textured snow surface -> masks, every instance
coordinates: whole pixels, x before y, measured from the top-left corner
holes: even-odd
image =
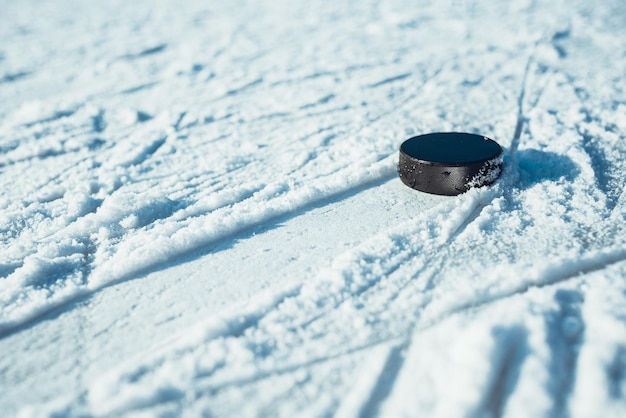
[[[622,0],[416,1],[82,1],[0,1],[0,416],[430,417],[626,417],[626,45],[626,3]],[[451,198],[423,194],[403,186],[396,174],[398,146],[408,137],[422,133],[454,130],[494,137],[506,150],[503,174],[494,185]]]

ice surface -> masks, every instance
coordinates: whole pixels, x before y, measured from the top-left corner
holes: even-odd
[[[418,1],[131,2],[47,1],[0,1],[0,410],[3,416],[159,416],[524,417],[528,416],[619,417],[626,415],[626,197],[623,193],[626,175],[626,5],[621,1]],[[410,136],[439,131],[475,132],[496,140],[506,148],[502,175],[496,183],[452,198],[426,195],[405,187],[396,176],[398,146]]]

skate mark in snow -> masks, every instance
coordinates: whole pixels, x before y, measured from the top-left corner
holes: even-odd
[[[598,189],[606,196],[607,204],[607,209],[611,211],[616,207],[621,192],[619,187],[614,186],[620,182],[611,174],[615,172],[616,167],[612,166],[603,150],[598,142],[598,139],[579,128],[578,131],[583,140],[582,147],[589,157]]]
[[[30,121],[23,123],[23,127],[32,127],[38,124],[48,123],[63,119],[71,116],[76,113],[77,109],[69,109],[65,110],[55,110],[52,114],[48,116],[44,116],[43,118]]]
[[[374,418],[380,416],[380,409],[382,404],[389,396],[397,379],[404,362],[405,351],[410,344],[410,339],[401,345],[390,348],[382,368],[379,372],[374,385],[365,402],[361,407],[358,415],[354,418]]]
[[[406,73],[402,74],[387,78],[377,82],[370,85],[368,86],[371,88],[377,88],[384,85],[398,81],[403,80],[411,76],[413,74],[411,73]]]
[[[332,100],[336,97],[335,94],[331,93],[326,95],[311,103],[306,104],[301,106],[300,109],[301,110],[309,109],[310,108],[321,105],[326,104]]]
[[[522,326],[515,326],[507,328],[497,327],[492,330],[493,337],[499,342],[494,349],[492,362],[494,365],[492,369],[491,381],[485,391],[485,398],[473,416],[498,418],[503,416],[508,398],[514,392],[520,376],[520,371],[524,362],[525,358],[528,354],[528,330]]]
[[[582,256],[560,259],[546,262],[541,265],[535,265],[532,273],[525,277],[520,277],[521,280],[510,280],[510,284],[503,284],[504,278],[500,278],[500,274],[496,273],[489,281],[495,283],[503,283],[496,286],[486,283],[486,289],[476,289],[474,297],[469,298],[463,303],[454,302],[447,306],[445,301],[442,306],[432,306],[432,311],[426,311],[417,326],[419,330],[428,329],[436,325],[450,316],[459,314],[471,309],[481,309],[493,303],[527,291],[534,287],[539,288],[557,284],[605,269],[615,264],[626,261],[626,249],[618,248],[598,251]],[[514,270],[524,272],[524,267]]]
[[[15,82],[30,76],[32,75],[32,73],[28,71],[20,71],[22,72],[10,73],[4,75],[4,76],[0,77],[0,84],[9,83]]]
[[[103,132],[106,129],[107,125],[105,117],[105,110],[103,109],[99,109],[97,114],[93,116],[92,117],[92,128],[94,132],[99,133]]]
[[[624,391],[624,382],[626,382],[626,346],[620,345],[616,348],[614,356],[606,371],[609,390],[609,394],[613,400],[618,400],[623,399],[626,394]]]
[[[123,55],[119,58],[129,60],[133,60],[164,52],[168,46],[166,43],[163,43],[146,49],[136,53],[131,53]]]
[[[145,135],[127,139],[127,142],[123,142],[114,149],[114,153],[103,163],[107,167],[112,167],[116,166],[127,167],[140,165],[153,156],[165,143],[168,137],[165,133],[158,132],[156,133],[150,133]]]
[[[224,96],[234,96],[247,90],[262,84],[264,80],[263,77],[259,77],[242,85],[238,87],[233,88],[227,91]]]
[[[554,402],[550,416],[559,417],[568,416],[567,402],[576,380],[576,373],[578,352],[584,338],[584,323],[579,306],[583,303],[583,296],[580,292],[571,290],[558,290],[555,295],[555,299],[558,305],[558,311],[546,313],[547,344],[551,351],[550,362],[550,377],[549,388],[553,395]]]
[[[240,376],[231,376],[227,378],[214,378],[211,373],[200,378],[210,377],[206,381],[196,380],[195,395],[198,397],[207,392],[214,393],[234,387],[239,387],[246,385],[254,384],[262,380],[278,375],[292,373],[321,364],[332,362],[336,360],[352,356],[367,351],[378,349],[382,346],[391,344],[394,347],[401,344],[397,339],[391,339],[380,342],[380,341],[357,345],[352,345],[342,350],[328,354],[315,356],[311,357],[304,361],[293,361],[285,362],[278,366],[274,365],[270,366],[257,366],[254,373],[241,373]]]
[[[566,58],[568,54],[566,48],[562,45],[561,41],[570,37],[571,35],[571,27],[569,27],[563,30],[555,32],[551,39],[551,43],[552,47],[556,50],[558,55],[560,59]],[[571,22],[570,25],[571,26]]]
[[[387,396],[394,383],[403,361],[403,355],[402,351],[406,348],[404,344],[395,345],[383,342],[380,346],[374,346],[362,361],[361,372],[355,376],[354,383],[343,397],[333,416],[337,418],[349,418],[374,417],[378,415],[379,406]]]
[[[118,93],[120,94],[127,95],[139,92],[145,90],[149,89],[159,84],[157,83],[159,82],[148,82],[150,83],[146,83],[134,86],[123,90]]]
[[[509,149],[510,155],[514,155],[517,151],[519,147],[519,144],[526,119],[524,111],[524,103],[528,81],[528,77],[533,59],[532,54],[527,61],[522,82],[520,93],[517,102],[517,118],[515,128]]]

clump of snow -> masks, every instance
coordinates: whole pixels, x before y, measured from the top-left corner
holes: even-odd
[[[486,161],[477,174],[471,179],[467,183],[468,187],[480,187],[485,185],[489,185],[496,181],[500,175],[502,171],[502,165],[504,162],[504,155],[502,152],[499,156],[490,160]]]

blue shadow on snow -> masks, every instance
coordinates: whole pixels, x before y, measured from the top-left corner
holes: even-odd
[[[576,163],[566,156],[550,152],[533,149],[523,149],[516,152],[520,177],[520,182],[522,187],[527,187],[545,181],[555,181],[564,180],[570,182],[574,180],[580,173],[580,169]]]

